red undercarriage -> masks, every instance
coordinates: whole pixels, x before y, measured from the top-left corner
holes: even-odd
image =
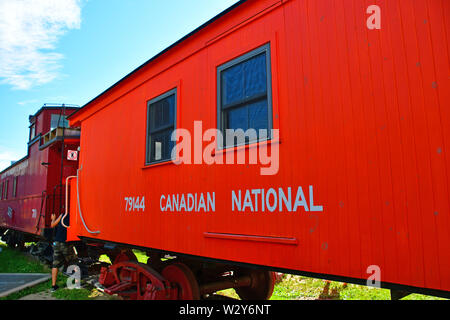
[[[244,300],[262,300],[269,299],[272,294],[277,276],[274,272],[253,269],[233,268],[229,266],[207,264],[195,265],[185,261],[181,262],[177,259],[162,261],[158,258],[154,264],[146,264],[137,262],[134,255],[129,252],[122,252],[114,259],[114,263],[107,268],[102,268],[99,281],[101,285],[105,288],[105,292],[112,295],[116,294],[127,300],[196,300],[224,289],[235,288],[238,295]]]

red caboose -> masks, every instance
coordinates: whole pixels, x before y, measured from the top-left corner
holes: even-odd
[[[111,248],[142,248],[151,256],[147,266],[136,263],[129,253],[118,254],[111,268],[103,272],[101,281],[112,291],[140,299],[161,298],[196,298],[227,287],[235,287],[243,298],[267,298],[271,291],[271,270],[363,284],[373,275],[387,288],[450,296],[450,206],[449,202],[450,96],[448,36],[450,1],[375,0],[377,11],[366,1],[290,0],[250,0],[240,2],[146,63],[69,117],[71,125],[82,127],[79,177],[71,181],[71,237]],[[239,142],[239,134],[229,140],[227,130],[248,132]],[[177,259],[161,260],[165,253],[173,254]],[[167,282],[179,283],[177,287],[167,286]]]
[[[64,212],[65,190],[66,177],[75,174],[78,166],[78,162],[69,151],[78,152],[80,134],[80,130],[68,126],[67,116],[79,108],[71,106],[55,106],[45,105],[34,114],[30,116],[29,138],[27,155],[4,170],[0,174],[0,233],[7,244],[13,247],[23,245],[24,241],[33,241],[37,239],[42,239],[44,230],[49,227],[52,212],[58,215]]]

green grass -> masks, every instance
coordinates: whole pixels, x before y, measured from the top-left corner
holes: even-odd
[[[9,249],[5,244],[0,242],[0,273],[50,273],[50,269],[46,266],[31,258],[18,251]],[[15,300],[27,295],[44,291],[51,286],[51,281],[49,280],[33,287],[27,288],[19,292],[9,295],[9,296],[0,298],[0,300]]]
[[[290,275],[285,275],[283,281],[276,286],[271,300],[287,300],[310,299],[352,300],[390,300],[390,290],[386,289],[381,289],[359,285],[343,283]],[[435,297],[416,294],[412,294],[402,299],[405,300],[431,300],[442,299]]]
[[[146,264],[148,259],[148,255],[147,257],[146,253],[142,252],[138,250],[133,250],[133,252],[136,256],[139,262],[142,263]]]
[[[78,289],[70,289],[64,288],[66,289],[62,289],[58,290],[52,294],[55,298],[63,300],[91,300],[104,295],[99,292],[98,290],[94,289],[88,289],[84,288]]]
[[[323,280],[299,276],[289,275],[285,275],[282,281],[275,286],[273,294],[270,300],[358,300],[390,300],[390,290],[386,289],[381,289],[364,286]],[[417,294],[412,294],[402,299],[405,300],[446,300],[441,298]],[[237,299],[239,298],[233,288],[219,292],[219,294]]]
[[[0,273],[49,273],[52,271],[47,266],[43,265],[38,261],[22,252],[8,248],[5,244],[0,242],[0,246],[1,250],[0,255]],[[66,285],[68,277],[58,272],[57,284],[61,289],[53,293],[52,296],[58,299],[69,300],[93,300],[104,295],[94,289],[83,288],[70,290],[66,288]],[[30,287],[2,298],[0,300],[16,300],[28,295],[51,290],[51,279],[42,283],[32,287]]]
[[[14,250],[9,249],[6,245],[0,242],[0,247],[2,251],[0,253],[0,273],[49,273],[50,269],[49,268],[30,257],[25,255],[21,252]]]
[[[390,291],[386,289],[378,289],[365,286],[328,281],[299,276],[289,275],[285,275],[282,281],[275,286],[271,300],[298,300],[315,299],[352,300],[390,300]],[[0,273],[50,273],[50,269],[36,260],[28,256],[21,252],[7,248],[6,245],[0,242]],[[98,291],[92,288],[84,288],[71,290],[66,288],[67,277],[59,272],[57,282],[61,289],[52,294],[54,298],[65,300],[90,300],[97,299],[105,296]],[[29,288],[0,299],[1,300],[13,300],[31,294],[49,290],[51,286],[50,280],[30,288]],[[405,300],[446,300],[436,297],[417,294],[412,294],[402,299]],[[146,263],[148,259],[145,253],[137,250],[133,250],[139,262]],[[219,294],[238,299],[239,297],[233,289],[220,291]],[[100,261],[110,263],[109,259],[106,255],[100,256]],[[115,299],[113,296],[108,298]]]

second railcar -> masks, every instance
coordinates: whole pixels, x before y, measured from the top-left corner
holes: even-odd
[[[44,234],[46,229],[50,227],[51,214],[59,215],[64,212],[65,190],[65,178],[76,173],[78,165],[77,157],[68,159],[68,151],[78,152],[80,133],[78,128],[69,128],[66,117],[78,109],[78,107],[61,105],[43,105],[34,115],[30,115],[29,138],[26,156],[0,172],[0,234],[5,242],[12,247],[23,246],[24,242],[28,242],[42,239],[46,237],[50,238],[51,234]]]

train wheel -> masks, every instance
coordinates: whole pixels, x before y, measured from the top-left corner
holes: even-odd
[[[177,290],[171,290],[170,283],[157,272],[145,264],[131,261],[125,261],[113,265],[108,268],[102,268],[99,279],[99,283],[105,287],[104,291],[108,294],[117,294],[127,300],[164,300],[176,298]]]
[[[261,270],[247,270],[243,273],[250,275],[252,280],[250,286],[244,287],[235,288],[236,292],[242,300],[268,300],[272,295],[274,289],[275,281],[275,276],[273,272]]]
[[[162,276],[170,282],[178,287],[178,300],[200,300],[200,292],[198,283],[192,271],[185,264],[179,263],[174,263],[165,267],[162,272]]]

